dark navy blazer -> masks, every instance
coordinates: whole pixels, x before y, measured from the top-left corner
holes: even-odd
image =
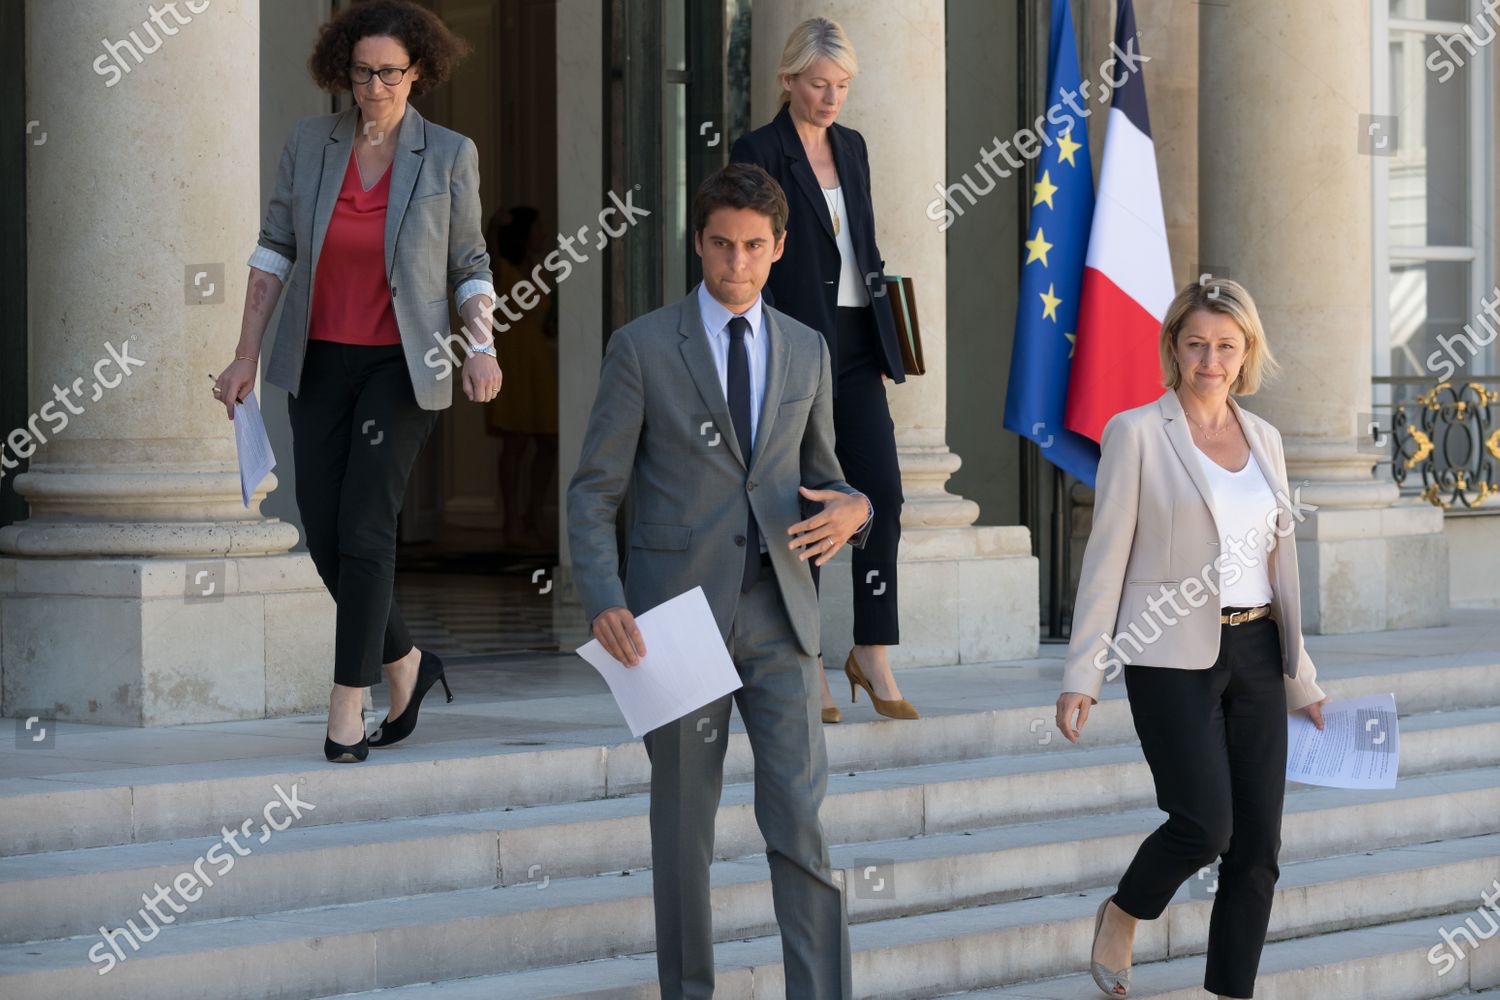
[[[790,208],[784,255],[773,266],[763,292],[770,305],[821,332],[828,343],[835,381],[839,370],[835,320],[841,262],[827,204],[785,104],[769,124],[739,137],[731,148],[731,161],[759,164],[782,186]],[[896,330],[884,288],[884,263],[877,248],[866,143],[858,131],[834,123],[828,127],[828,136],[848,215],[841,223],[848,226],[859,269],[869,293],[878,336],[877,357],[882,358],[884,371],[897,383],[906,380]]]

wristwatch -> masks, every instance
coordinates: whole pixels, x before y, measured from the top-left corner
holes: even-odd
[[[472,354],[485,354],[493,357],[496,356],[496,349],[492,340],[489,344],[481,346],[471,345],[469,349]]]

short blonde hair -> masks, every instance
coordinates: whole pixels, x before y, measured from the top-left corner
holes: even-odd
[[[1244,363],[1229,391],[1236,395],[1254,394],[1263,382],[1275,376],[1280,369],[1272,353],[1254,301],[1248,291],[1237,282],[1227,278],[1211,278],[1185,286],[1173,299],[1164,317],[1159,340],[1160,361],[1164,387],[1176,390],[1182,383],[1182,374],[1175,358],[1177,341],[1189,316],[1200,311],[1225,315],[1234,320],[1245,338],[1246,354]]]
[[[778,87],[783,76],[797,76],[822,57],[828,58],[853,78],[859,71],[854,48],[841,26],[833,20],[822,17],[813,17],[802,22],[793,29],[787,40],[776,73]],[[782,85],[779,102],[786,104],[790,99],[790,92]]]

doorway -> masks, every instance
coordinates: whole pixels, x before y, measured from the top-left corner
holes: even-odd
[[[749,3],[692,4],[682,0],[530,0],[419,0],[475,47],[448,83],[414,102],[425,118],[470,136],[479,149],[483,216],[498,296],[508,301],[507,289],[556,246],[559,236],[627,192],[652,214],[590,255],[596,257],[548,290],[548,299],[496,336],[504,380],[500,401],[478,406],[457,393],[454,405],[443,413],[412,476],[401,521],[396,592],[418,645],[446,656],[490,656],[537,651],[569,651],[587,638],[587,624],[558,581],[566,557],[561,496],[571,475],[609,330],[686,293],[699,277],[690,236],[689,197],[702,177],[726,161],[736,119],[748,118],[748,79],[726,87],[726,63],[736,57],[748,65]],[[534,215],[533,241],[519,238],[517,219]],[[593,41],[578,41],[582,24]]]

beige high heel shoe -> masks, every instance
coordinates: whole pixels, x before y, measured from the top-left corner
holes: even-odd
[[[871,684],[862,673],[852,649],[844,666],[844,671],[851,684],[851,703],[857,703],[857,687],[864,687],[875,709],[879,714],[889,718],[914,720],[920,718],[918,711],[904,698],[891,700],[883,699],[876,695]]]
[[[1122,970],[1112,970],[1100,963],[1092,960],[1092,945],[1091,947],[1090,964],[1091,974],[1098,988],[1108,996],[1124,998],[1129,995],[1131,980],[1131,970],[1128,966]],[[1106,908],[1113,898],[1113,895],[1102,902],[1096,914],[1094,933],[1094,944],[1096,945]]]

